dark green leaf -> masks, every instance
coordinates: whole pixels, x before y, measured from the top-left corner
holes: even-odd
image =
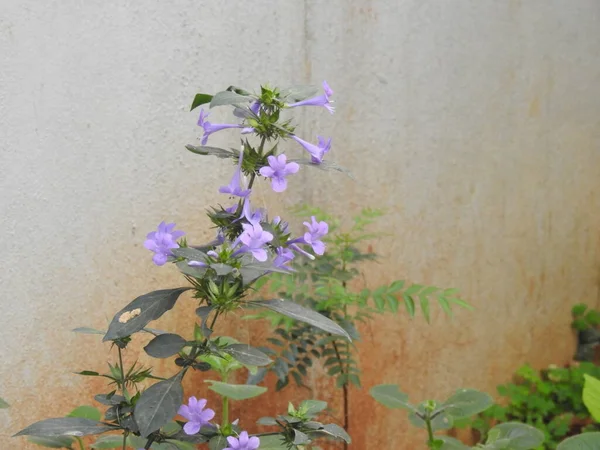
[[[233,344],[224,348],[223,351],[224,351],[232,356],[242,364],[254,366],[264,366],[271,363],[271,359],[265,354],[259,350],[246,344]]]
[[[282,435],[269,435],[265,436],[260,436],[260,445],[259,450],[288,450],[289,446],[286,444],[284,439]]]
[[[210,439],[209,444],[208,443],[209,450],[222,450],[227,447],[229,446],[225,437],[221,435],[217,435]]]
[[[176,334],[172,334],[168,333],[157,336],[148,343],[144,348],[147,354],[156,358],[166,358],[176,354],[186,345],[186,340]]]
[[[151,433],[159,429],[173,418],[176,414],[183,401],[183,389],[181,383],[183,371],[171,378],[156,383],[142,393],[135,406],[134,414],[142,437],[146,437]]]
[[[66,436],[75,436],[79,437],[89,435],[99,434],[116,429],[114,427],[105,425],[97,421],[83,418],[69,417],[46,419],[35,423],[18,432],[15,436],[25,435],[43,437]]]
[[[197,94],[196,94],[192,103],[190,111],[191,111],[200,106],[207,103],[210,103],[213,97],[212,95],[199,93]]]
[[[343,336],[350,340],[350,337],[346,331],[336,323],[322,315],[312,310],[306,308],[295,303],[277,299],[271,300],[264,300],[249,302],[252,304],[268,308],[279,313],[297,320],[307,323],[320,329],[335,335]]]
[[[206,155],[210,155],[215,156],[222,159],[227,158],[232,158],[238,154],[230,150],[214,147],[206,146],[202,146],[186,145],[185,148],[189,151],[193,153],[206,156]]]
[[[334,437],[334,438],[341,439],[348,443],[351,443],[351,439],[347,432],[341,427],[336,424],[328,424],[323,426],[323,427],[320,431],[328,434]]]
[[[66,448],[71,449],[74,439],[70,437],[63,436],[49,437],[44,437],[30,436],[26,439],[31,442],[37,445],[49,448]]]
[[[191,287],[182,287],[184,288],[168,289],[155,291],[141,296],[137,298],[115,315],[103,340],[104,341],[114,340],[128,336],[144,328],[149,322],[157,319],[163,315],[168,310],[172,309],[180,295]]]

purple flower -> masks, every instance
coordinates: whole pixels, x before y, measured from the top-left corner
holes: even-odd
[[[323,255],[325,250],[325,245],[320,239],[328,233],[328,224],[324,221],[317,222],[315,216],[311,216],[312,223],[306,222],[302,223],[309,229],[304,235],[304,242],[312,247],[314,252],[318,255]]]
[[[287,163],[287,158],[285,154],[281,154],[277,156],[268,156],[268,160],[269,166],[261,167],[259,171],[262,176],[272,179],[272,189],[276,192],[282,192],[286,190],[287,184],[286,176],[297,173],[299,169],[299,165],[295,162]]]
[[[260,108],[261,106],[261,102],[257,100],[253,101],[255,102],[252,102],[249,108],[252,113],[257,116],[259,115]]]
[[[193,396],[189,398],[189,404],[180,406],[178,413],[189,421],[183,427],[184,432],[188,435],[193,435],[199,432],[201,427],[210,424],[210,420],[215,416],[215,412],[211,409],[204,409],[207,403],[207,399],[197,399]]]
[[[252,211],[250,202],[249,198],[245,198],[242,213],[242,217],[246,219],[251,225],[259,224],[263,218],[264,214],[264,209],[259,208],[254,211]]]
[[[276,251],[277,255],[273,262],[274,267],[282,269],[292,270],[284,264],[286,264],[294,259],[295,256],[292,250],[282,247],[278,247]]]
[[[165,224],[164,221],[159,224],[157,231],[154,231],[147,234],[147,238],[144,244],[145,248],[155,253],[153,257],[153,262],[158,266],[162,266],[167,262],[168,256],[172,255],[171,249],[178,248],[179,246],[176,241],[179,238],[186,234],[182,231],[173,231],[176,223]]]
[[[226,193],[231,195],[240,197],[245,198],[251,193],[251,189],[243,190],[241,186],[241,170],[243,158],[243,151],[240,153],[238,167],[234,173],[230,182],[229,185],[220,187],[219,190],[220,193]]]
[[[201,142],[203,146],[206,145],[209,136],[213,133],[224,129],[233,128],[242,128],[242,125],[236,124],[213,124],[207,120],[209,114],[205,113],[203,109],[201,109],[199,118],[198,125],[202,127],[204,131],[204,134]]]
[[[324,106],[332,115],[336,109],[331,105],[332,102],[329,97],[333,95],[333,90],[329,86],[325,80],[322,85],[323,85],[324,94],[322,95],[311,98],[301,101],[287,105],[290,107],[305,106]]]
[[[237,438],[231,436],[227,437],[227,441],[229,446],[222,450],[255,450],[259,448],[260,442],[259,438],[254,436],[250,438],[246,431],[242,431]]]
[[[304,147],[310,154],[312,163],[316,164],[320,164],[325,154],[330,151],[331,143],[331,138],[327,141],[319,135],[318,138],[318,145],[315,145],[303,140],[295,135],[291,133],[290,137]]]
[[[241,248],[233,254],[235,255],[241,253],[251,253],[254,258],[262,262],[266,261],[268,256],[265,247],[264,249],[265,244],[273,239],[273,236],[270,232],[264,231],[259,223],[248,224],[244,223],[242,226],[244,230],[240,235],[236,241],[236,245],[239,241],[243,244]]]

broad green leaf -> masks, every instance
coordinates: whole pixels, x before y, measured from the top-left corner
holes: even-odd
[[[441,445],[440,450],[469,450],[470,448],[458,440],[454,438],[447,436],[437,436],[437,438],[443,442],[442,447]]]
[[[306,414],[309,416],[313,416],[319,413],[327,408],[327,402],[323,401],[315,400],[305,400],[300,404],[299,409],[306,409]]]
[[[166,358],[176,354],[186,345],[186,340],[176,334],[167,333],[157,336],[148,343],[144,348],[147,354],[156,358]]]
[[[375,400],[389,408],[402,408],[413,412],[416,408],[408,402],[408,395],[400,391],[398,385],[388,384],[386,385],[379,385],[372,388],[371,387],[370,394]]]
[[[312,310],[292,302],[276,299],[271,300],[260,300],[249,302],[251,304],[268,308],[293,319],[304,322],[329,333],[345,337],[349,340],[351,339],[347,332],[341,326],[324,316]]]
[[[589,432],[573,436],[565,440],[558,444],[556,450],[596,450],[600,449],[600,432]]]
[[[596,422],[600,422],[600,380],[591,376],[587,374],[583,374],[585,381],[583,391],[583,401],[585,405]]]
[[[46,419],[35,423],[18,432],[15,436],[21,436],[23,435],[45,437],[62,436],[75,436],[79,437],[89,435],[100,434],[109,431],[114,430],[115,428],[93,420],[83,418],[69,417],[57,418]]]
[[[196,94],[192,103],[190,111],[191,111],[200,106],[207,103],[210,103],[213,97],[212,95],[208,94],[199,93],[197,94]]]
[[[98,438],[95,442],[90,445],[90,448],[95,449],[112,449],[116,448],[121,449],[123,444],[123,435],[106,435]]]
[[[42,437],[30,436],[26,439],[34,444],[48,448],[71,448],[74,441],[74,439],[70,437],[63,436],[49,437]]]
[[[472,416],[481,412],[493,405],[493,398],[486,393],[471,389],[459,389],[449,398],[443,403],[442,407],[445,413],[451,415],[454,419],[458,419]]]
[[[328,424],[323,426],[323,428],[318,431],[326,433],[334,438],[343,440],[348,443],[351,443],[351,438],[348,434],[343,428],[336,424]]]
[[[208,443],[209,450],[222,450],[227,447],[229,446],[225,437],[221,435],[217,435],[210,439],[209,444]]]
[[[183,371],[171,378],[156,383],[142,393],[135,406],[134,415],[140,430],[141,437],[146,437],[152,432],[157,430],[175,417],[179,408],[183,402],[183,389],[181,383]]]
[[[0,409],[5,409],[10,407],[10,406],[4,399],[0,398]]]
[[[79,327],[72,330],[74,332],[84,334],[96,334],[103,335],[107,332],[88,327]]]
[[[493,444],[501,440],[507,440],[510,450],[529,450],[539,447],[544,441],[544,433],[536,428],[522,423],[512,422],[508,422],[494,426],[488,433],[488,440],[485,448],[494,448]],[[491,446],[487,447],[489,443]]]
[[[289,446],[286,444],[284,439],[282,435],[270,435],[266,436],[259,436],[260,443],[259,450],[288,450]]]
[[[138,297],[121,310],[115,315],[103,340],[108,341],[125,337],[143,329],[148,323],[159,318],[167,311],[172,309],[180,295],[184,292],[191,289],[190,287],[184,287],[182,288],[159,290]]]
[[[92,406],[84,405],[85,406],[80,406],[76,408],[67,415],[69,417],[75,417],[84,418],[96,421],[100,421],[102,417],[101,412],[96,408]]]
[[[308,435],[296,429],[294,429],[294,439],[293,443],[296,445],[302,445],[310,442],[310,439]]]
[[[210,102],[210,109],[217,106],[230,105],[236,105],[246,103],[254,100],[252,97],[241,95],[231,91],[222,91],[214,95]]]
[[[94,398],[97,402],[101,403],[101,404],[109,406],[118,405],[126,399],[123,396],[114,394],[109,396],[110,395],[103,394],[99,394],[94,397]]]
[[[206,380],[204,381],[211,384],[210,389],[222,396],[235,400],[242,400],[256,397],[266,392],[268,388],[254,385],[239,385],[226,383],[213,380]]]
[[[233,344],[224,348],[223,351],[229,354],[238,361],[243,364],[253,366],[265,366],[271,363],[271,359],[264,353],[257,349],[246,344]]]

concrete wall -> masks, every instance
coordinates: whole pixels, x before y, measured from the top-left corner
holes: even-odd
[[[567,311],[574,302],[598,304],[600,197],[600,3],[596,0],[489,0],[239,1],[64,1],[4,0],[0,5],[0,227],[2,231],[0,259],[0,395],[13,404],[11,410],[0,410],[0,448],[29,448],[24,441],[12,441],[7,437],[31,421],[64,414],[88,400],[103,384],[71,374],[82,369],[103,370],[103,360],[115,356],[93,336],[76,336],[68,330],[81,325],[104,327],[114,312],[139,293],[180,283],[174,269],[153,267],[142,244],[145,234],[163,219],[173,220],[198,242],[208,238],[203,210],[221,198],[215,190],[232,171],[228,164],[191,155],[182,146],[197,139],[196,115],[187,113],[190,100],[197,91],[216,91],[231,84],[252,87],[266,81],[280,85],[328,80],[336,91],[337,115],[308,109],[297,115],[306,137],[320,133],[335,137],[331,158],[354,171],[357,182],[336,174],[305,170],[292,181],[289,194],[275,198],[264,184],[258,193],[277,209],[305,200],[343,214],[371,205],[388,208],[390,213],[379,228],[393,235],[374,243],[384,262],[370,268],[367,280],[370,286],[400,278],[460,288],[465,299],[478,307],[475,312],[460,311],[452,322],[435,312],[432,326],[400,315],[380,320],[363,330],[362,355],[366,385],[397,381],[415,400],[446,395],[460,385],[492,390],[526,360],[537,365],[566,362],[574,350]],[[351,391],[353,449],[422,448],[422,434],[410,432],[403,413],[374,405],[365,389]],[[270,414],[305,393],[292,391],[238,406],[237,413],[248,420]],[[191,301],[157,325],[184,333],[194,321]],[[233,317],[224,331],[259,342],[262,333]],[[339,394],[330,392],[327,381],[315,381],[315,395],[340,408]],[[189,394],[205,392],[199,376],[187,384]],[[234,138],[225,132],[213,138],[214,145],[230,145]],[[158,373],[172,373],[171,363],[158,365]]]

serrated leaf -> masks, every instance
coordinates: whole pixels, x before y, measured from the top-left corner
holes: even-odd
[[[75,417],[84,418],[96,421],[100,421],[102,417],[101,412],[96,408],[92,406],[84,405],[76,408],[67,415],[69,417]]]
[[[260,300],[249,302],[254,305],[265,307],[284,315],[308,324],[334,335],[345,336],[349,341],[351,339],[347,332],[341,326],[324,316],[312,310],[292,302],[276,299],[271,300]]]
[[[172,309],[180,295],[184,292],[191,289],[190,287],[184,287],[182,288],[158,290],[138,297],[121,310],[115,315],[103,340],[108,341],[125,337],[143,329],[148,323],[159,318],[167,311]]]
[[[210,108],[227,105],[237,105],[249,102],[254,100],[252,97],[241,95],[231,91],[222,91],[214,95],[210,102]]]
[[[233,344],[224,348],[223,351],[229,354],[241,363],[246,365],[257,366],[264,366],[271,363],[271,359],[265,354],[259,350],[246,344]]]
[[[587,374],[584,374],[583,402],[596,422],[600,422],[600,380],[597,379]]]
[[[208,94],[199,93],[197,94],[196,94],[192,103],[190,110],[191,111],[200,106],[207,103],[210,103],[213,97],[212,95]]]
[[[374,399],[388,408],[402,408],[413,412],[416,408],[408,402],[408,395],[400,391],[398,386],[393,384],[386,384],[382,385],[374,386],[369,392]]]
[[[46,419],[35,423],[18,432],[15,436],[20,436],[25,435],[43,437],[66,436],[75,436],[79,437],[89,435],[100,434],[109,431],[114,430],[115,428],[93,420],[83,418],[69,417],[56,418]]]
[[[42,446],[48,448],[71,448],[74,441],[74,439],[70,437],[63,436],[51,437],[46,437],[28,436],[27,440],[37,445]]]
[[[166,358],[177,354],[186,344],[186,340],[176,334],[168,333],[157,336],[148,343],[144,348],[145,352],[149,355],[156,358]]]
[[[260,386],[247,384],[243,385],[231,384],[213,380],[206,380],[204,382],[211,383],[210,389],[222,396],[235,400],[243,400],[256,397],[266,392],[268,388]]]
[[[557,445],[556,450],[598,450],[600,447],[600,432],[587,432],[585,433],[568,438]]]
[[[152,432],[157,430],[174,418],[183,402],[183,389],[181,383],[183,371],[173,377],[155,384],[143,391],[135,406],[134,413],[142,437],[146,437]]]

